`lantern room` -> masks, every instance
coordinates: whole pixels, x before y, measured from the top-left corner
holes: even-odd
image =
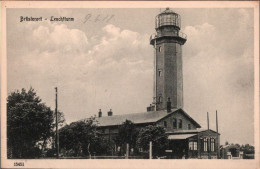
[[[156,33],[150,36],[150,44],[154,46],[156,39],[159,43],[160,39],[170,39],[174,40],[178,43],[182,45],[186,42],[187,38],[186,34],[185,34],[180,31],[181,27],[181,19],[180,15],[172,11],[171,9],[167,8],[166,9],[166,10],[157,15],[155,19],[155,27]]]
[[[174,12],[168,8],[166,8],[166,10],[161,13],[160,14],[156,16],[155,21],[155,28],[157,29],[164,26],[172,26],[176,27],[176,29],[180,30],[181,26],[181,19],[180,15]]]

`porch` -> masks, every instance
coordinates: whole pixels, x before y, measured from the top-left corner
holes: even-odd
[[[176,159],[215,159],[218,157],[219,135],[219,134],[212,130],[204,130],[200,131],[196,130],[197,131],[186,131],[176,132],[169,134],[168,138],[169,140],[169,146],[167,151],[166,149],[166,152],[167,158]]]

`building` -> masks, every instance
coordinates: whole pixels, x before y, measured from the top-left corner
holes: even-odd
[[[103,116],[101,110],[99,111],[97,120],[98,122],[100,132],[104,134],[109,140],[113,140],[118,132],[118,126],[127,120],[131,120],[139,128],[149,125],[159,125],[164,126],[168,134],[169,143],[169,147],[166,152],[168,157],[175,158],[217,158],[220,137],[218,133],[212,130],[202,130],[200,125],[183,110],[183,84],[182,61],[182,45],[184,45],[187,39],[185,34],[180,31],[181,27],[181,18],[182,17],[168,8],[156,16],[155,25],[156,34],[152,35],[150,39],[150,44],[153,45],[154,51],[154,95],[152,104],[147,108],[147,112],[122,115],[113,115],[112,109],[108,112],[108,116]]]
[[[243,159],[245,155],[243,151],[240,151],[240,147],[239,145],[227,144],[228,145],[224,145],[220,146],[220,155],[222,159]]]

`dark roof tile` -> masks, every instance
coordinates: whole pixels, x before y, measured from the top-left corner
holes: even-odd
[[[200,125],[194,120],[185,112],[181,109],[172,109],[172,112],[168,114],[166,110],[156,111],[152,111],[140,113],[136,113],[119,115],[107,116],[101,117],[97,117],[96,119],[98,123],[98,126],[102,127],[105,126],[113,126],[120,125],[127,120],[129,120],[136,124],[149,123],[153,123],[158,121],[164,118],[170,114],[176,112],[178,111],[176,110],[182,110],[179,112],[181,112],[193,122],[194,122],[197,127],[200,128]]]
[[[99,126],[110,126],[119,125],[126,121],[127,120],[129,120],[136,124],[145,123],[151,123],[155,122],[168,115],[167,111],[166,110],[163,110],[159,111],[152,111],[140,113],[136,113],[119,115],[108,116],[100,117],[96,118],[97,121]],[[172,110],[173,112],[177,110],[179,109],[174,109]]]

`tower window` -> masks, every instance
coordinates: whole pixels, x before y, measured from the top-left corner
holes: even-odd
[[[160,45],[158,50],[159,50],[160,53],[162,51],[162,47]]]
[[[164,121],[164,127],[167,128],[167,121]]]
[[[188,128],[190,131],[191,127],[191,124],[188,124]]]
[[[179,124],[178,128],[182,128],[182,121],[183,120],[179,119]]]
[[[158,101],[159,101],[160,104],[162,101],[162,97],[160,96]]]
[[[173,118],[173,128],[177,128],[177,122],[176,118]]]
[[[162,73],[160,69],[158,72],[159,77],[161,77]]]

